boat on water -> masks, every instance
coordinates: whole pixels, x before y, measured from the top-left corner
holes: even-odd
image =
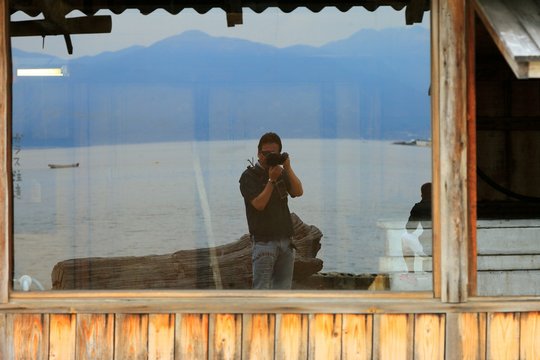
[[[427,139],[411,139],[413,140],[405,141],[397,141],[393,142],[393,144],[400,145],[419,146],[422,146],[427,147],[431,146],[431,140]]]
[[[74,163],[70,164],[48,164],[49,168],[53,169],[66,168],[70,168],[79,167],[79,163]]]

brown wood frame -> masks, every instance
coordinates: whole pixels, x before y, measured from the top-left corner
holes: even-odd
[[[447,303],[463,303],[468,300],[469,260],[468,254],[471,218],[468,212],[470,198],[468,194],[467,173],[468,140],[467,135],[467,115],[472,109],[468,107],[467,84],[467,30],[466,0],[432,0],[432,81],[433,185],[434,293],[372,293],[339,291],[311,292],[294,292],[294,300],[290,292],[228,291],[143,291],[50,292],[24,294],[11,291],[10,279],[12,226],[11,181],[11,133],[10,129],[11,107],[11,58],[10,49],[8,0],[0,0],[0,20],[3,30],[0,36],[0,171],[1,211],[0,222],[0,310],[11,311],[36,311],[67,312],[82,308],[86,311],[116,311],[120,310],[162,312],[166,309],[181,311],[220,311],[234,309],[241,312],[259,311],[296,312],[316,311],[351,312],[374,312],[382,310],[390,312],[412,312],[429,309],[435,312],[457,309],[466,310],[470,305],[465,304],[457,308]],[[537,301],[532,301],[532,306],[538,306]],[[491,306],[487,303],[481,306]]]
[[[12,234],[11,173],[11,155],[10,151],[11,147],[11,80],[12,76],[11,55],[11,48],[9,32],[9,11],[8,0],[0,0],[0,65],[0,303],[7,303],[9,299],[10,283],[10,276],[9,272],[11,268],[10,241]]]
[[[440,96],[439,81],[437,80],[439,75],[439,63],[440,59],[439,52],[439,12],[433,9],[438,9],[439,5],[439,0],[432,0],[431,23],[431,50],[431,83],[430,87],[431,99],[431,116],[432,138],[432,236],[432,248],[433,289],[435,297],[441,298],[441,266],[440,227],[441,219],[438,211],[440,202],[439,191],[441,185],[440,168],[440,136],[439,119],[440,105],[439,107]]]
[[[466,63],[467,67],[467,121],[467,172],[468,222],[468,285],[467,290],[469,296],[477,296],[477,203],[476,150],[476,94],[475,71],[475,12],[471,3],[468,1],[466,10],[467,42],[467,59]]]

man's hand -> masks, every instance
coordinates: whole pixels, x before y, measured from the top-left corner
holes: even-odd
[[[273,166],[269,168],[269,179],[272,181],[276,181],[282,173],[283,169],[281,166]]]
[[[291,169],[290,158],[290,154],[286,159],[283,164],[283,168],[288,171]]]

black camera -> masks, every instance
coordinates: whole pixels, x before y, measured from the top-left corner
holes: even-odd
[[[276,153],[271,153],[266,156],[266,164],[269,166],[274,166],[281,165],[285,162],[288,157],[288,153],[285,152],[280,154]]]

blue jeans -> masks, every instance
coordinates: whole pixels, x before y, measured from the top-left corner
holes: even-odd
[[[252,256],[253,286],[254,289],[291,289],[293,274],[295,252],[290,238],[278,238],[265,242],[253,242]]]

